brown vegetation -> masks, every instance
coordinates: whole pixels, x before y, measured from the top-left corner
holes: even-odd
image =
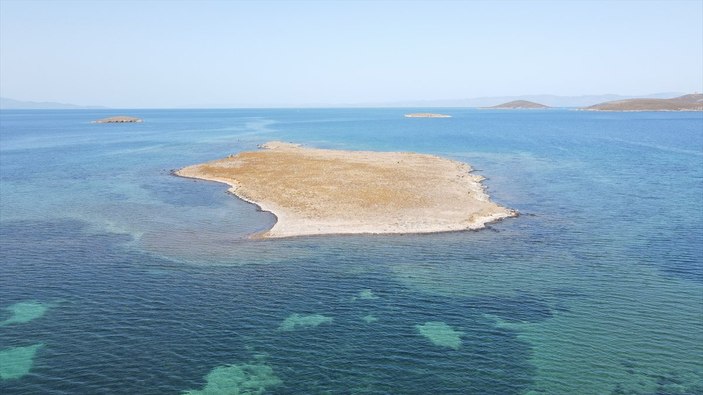
[[[349,233],[397,233],[430,232],[478,228],[491,221],[514,215],[512,211],[490,202],[480,183],[482,177],[469,174],[470,168],[465,164],[429,155],[389,152],[343,151],[303,148],[289,144],[273,142],[266,145],[266,150],[243,152],[227,158],[185,168],[178,171],[177,175],[229,183],[232,193],[277,215],[279,221],[266,236],[279,237],[306,234]]]

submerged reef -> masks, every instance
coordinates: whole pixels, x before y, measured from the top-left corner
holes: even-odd
[[[371,289],[365,289],[361,291],[356,295],[357,296],[352,297],[352,301],[354,301],[358,299],[361,300],[372,300],[380,298],[374,294]]]
[[[206,385],[200,390],[190,390],[183,393],[183,395],[254,395],[263,394],[268,389],[282,384],[281,379],[276,376],[272,368],[268,365],[261,363],[246,363],[238,365],[234,364],[215,367],[206,377]]]
[[[333,319],[330,317],[318,314],[308,315],[302,315],[295,313],[293,313],[285,319],[281,325],[280,324],[279,330],[284,331],[291,331],[299,329],[313,328],[325,323],[330,323]]]
[[[43,316],[51,306],[48,304],[35,301],[28,301],[24,302],[19,302],[5,308],[13,314],[10,317],[0,322],[0,327],[2,326],[19,323],[25,323]]]
[[[421,325],[416,325],[417,330],[424,336],[430,340],[435,346],[446,347],[456,350],[462,345],[461,336],[463,332],[454,330],[452,327],[443,322],[426,322]]]
[[[33,365],[34,358],[37,351],[44,345],[40,343],[29,346],[9,348],[0,350],[0,380],[18,379],[29,373]]]

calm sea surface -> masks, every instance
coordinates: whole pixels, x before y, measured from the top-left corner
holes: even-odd
[[[232,393],[321,394],[703,394],[703,113],[597,113],[562,110],[510,111],[443,109],[452,119],[406,119],[402,115],[415,109],[147,110],[119,111],[145,119],[142,124],[90,124],[115,111],[0,111],[0,394],[227,394]],[[470,163],[483,176],[492,199],[523,214],[478,231],[423,235],[306,237],[278,240],[250,240],[245,236],[271,227],[274,217],[225,193],[225,185],[173,177],[170,170],[236,153],[277,138],[323,148],[410,151],[435,154]]]

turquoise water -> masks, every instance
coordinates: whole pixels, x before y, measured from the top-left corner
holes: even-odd
[[[105,110],[0,111],[0,393],[32,394],[89,393],[138,394],[184,393],[379,394],[703,394],[703,113],[595,113],[563,110],[521,111],[440,110],[454,116],[446,119],[405,119],[402,115],[415,109],[344,109],[262,110],[134,110],[127,113],[144,118],[142,124],[96,125],[89,121],[114,114]],[[425,235],[304,237],[279,240],[248,240],[246,235],[269,228],[275,218],[225,193],[225,185],[171,177],[170,170],[235,153],[276,138],[326,148],[417,151],[469,162],[483,177],[492,199],[523,214],[483,230]]]

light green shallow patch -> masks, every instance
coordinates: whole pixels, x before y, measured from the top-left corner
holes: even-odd
[[[246,364],[219,366],[212,370],[206,377],[206,386],[201,390],[190,390],[183,393],[185,395],[249,395],[262,394],[268,389],[279,385],[283,383],[275,374],[272,368],[265,364]]]
[[[33,365],[33,361],[37,350],[43,346],[41,343],[30,346],[22,347],[17,347],[0,350],[0,379],[5,380],[21,378],[27,374],[31,369]]]
[[[357,294],[357,296],[353,297],[352,296],[352,300],[358,300],[356,299],[365,300],[372,300],[380,298],[374,294],[371,289],[364,289]]]
[[[367,323],[372,323],[378,321],[379,319],[375,316],[371,314],[370,314],[363,317],[361,318]]]
[[[416,325],[417,330],[424,336],[430,340],[434,345],[451,348],[456,350],[462,345],[461,336],[463,332],[454,330],[452,327],[443,322],[426,322],[421,325]]]
[[[568,310],[555,312],[546,320],[534,322],[511,322],[489,314],[484,316],[494,321],[496,327],[513,331],[519,339],[528,342],[532,348],[530,363],[537,369],[528,394],[568,394],[572,393],[595,394],[625,393],[642,394],[662,393],[671,394],[703,394],[703,388],[703,326],[700,300],[703,290],[701,285],[669,276],[661,276],[655,268],[622,265],[609,268],[610,275],[600,277],[592,283],[583,282],[581,289],[585,296],[568,300]],[[642,286],[642,279],[647,279],[647,286]]]
[[[25,323],[38,318],[44,315],[51,305],[35,301],[28,301],[16,303],[6,308],[9,311],[13,314],[9,318],[1,322],[0,321],[0,326],[3,326],[18,323]]]
[[[332,322],[333,318],[319,314],[307,315],[302,315],[295,313],[293,313],[285,319],[281,325],[280,324],[279,330],[284,331],[291,331],[301,329],[311,328],[319,326],[319,325]]]

